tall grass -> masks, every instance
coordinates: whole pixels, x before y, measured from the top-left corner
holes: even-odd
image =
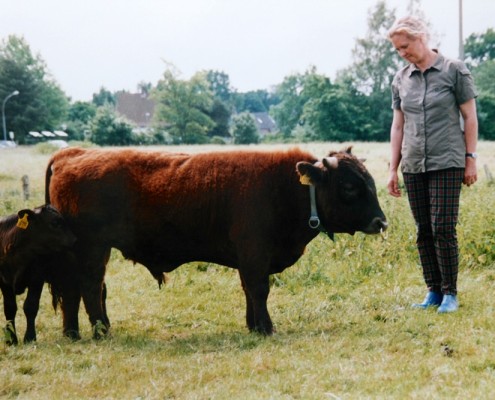
[[[495,199],[495,184],[489,184],[482,169],[484,163],[495,173],[495,143],[484,142],[480,144],[479,181],[475,186],[462,189],[460,222],[458,230],[461,253],[459,284],[460,311],[450,315],[438,315],[434,310],[416,311],[410,308],[410,303],[421,299],[425,291],[414,243],[415,231],[406,198],[394,199],[386,194],[388,144],[354,143],[354,153],[367,158],[367,165],[376,180],[381,204],[390,222],[387,236],[337,235],[334,243],[322,234],[313,240],[297,264],[272,278],[269,308],[278,332],[268,339],[248,332],[244,323],[245,301],[236,271],[212,264],[191,263],[169,274],[169,281],[160,291],[147,269],[124,260],[117,250],[112,253],[107,275],[109,313],[112,323],[112,337],[98,342],[92,341],[89,323],[83,309],[80,313],[82,340],[74,343],[61,336],[61,315],[54,315],[47,290],[43,294],[38,322],[38,343],[9,348],[0,343],[0,398],[101,399],[348,399],[365,398],[382,399],[495,398],[495,392]],[[44,169],[49,156],[26,147],[0,152],[0,215],[42,204]],[[328,144],[309,144],[303,146],[319,156],[342,145]],[[23,201],[20,179],[25,173],[30,176],[32,195],[29,201]],[[16,321],[22,333],[25,326],[22,310]],[[202,147],[188,147],[179,151],[204,151]]]

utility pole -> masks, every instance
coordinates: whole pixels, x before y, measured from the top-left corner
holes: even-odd
[[[463,31],[463,9],[462,0],[459,0],[459,59],[463,61],[465,57],[464,54]]]
[[[3,131],[4,141],[7,141],[6,118],[5,117],[5,105],[8,100],[13,96],[15,96],[19,94],[19,90],[15,90],[7,96],[5,98],[2,103],[2,119]]]

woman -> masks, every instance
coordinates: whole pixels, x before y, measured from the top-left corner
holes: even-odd
[[[411,210],[417,226],[417,246],[428,291],[424,301],[412,307],[424,309],[431,306],[439,306],[438,313],[455,312],[458,308],[457,294],[458,250],[456,227],[458,217],[460,190],[463,183],[469,186],[477,181],[476,159],[477,133],[478,128],[475,99],[477,95],[471,75],[462,61],[448,59],[427,45],[429,37],[425,23],[414,17],[405,17],[396,21],[388,33],[389,39],[398,52],[409,64],[397,73],[392,84],[392,97],[393,119],[391,130],[391,155],[388,191],[394,197],[400,197],[397,171],[400,163]],[[461,113],[464,127],[460,118]]]

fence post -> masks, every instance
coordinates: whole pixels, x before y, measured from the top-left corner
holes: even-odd
[[[30,194],[30,190],[29,177],[26,175],[25,175],[21,177],[22,183],[23,193],[24,199],[25,201],[29,200]]]
[[[489,169],[487,164],[484,165],[485,174],[489,183],[491,183],[493,182],[493,178],[492,174]]]

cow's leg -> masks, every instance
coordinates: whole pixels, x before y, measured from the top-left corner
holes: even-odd
[[[78,321],[79,307],[81,299],[80,288],[75,280],[65,284],[61,292],[61,305],[63,320],[63,335],[73,340],[79,340],[81,337],[79,331],[79,325]]]
[[[25,334],[24,339],[24,343],[36,341],[36,337],[35,320],[39,310],[40,299],[44,282],[42,279],[37,280],[28,285],[28,290],[26,298],[23,307],[27,325]]]
[[[245,294],[246,302],[246,322],[247,326],[250,331],[254,331],[255,329],[254,311],[253,307],[253,303],[248,290],[247,289],[246,285],[242,276],[242,274],[239,274],[240,276],[242,287]]]
[[[93,328],[93,339],[99,339],[107,335],[109,327],[109,320],[105,311],[107,307],[103,305],[104,299],[104,276],[106,267],[106,263],[109,259],[110,249],[100,248],[91,248],[89,252],[84,268],[81,273],[80,284],[81,282],[81,293],[88,317]]]
[[[271,335],[273,332],[273,325],[267,309],[267,300],[269,293],[269,281],[268,274],[261,274],[259,275],[250,271],[244,271],[240,270],[241,280],[246,298],[246,319],[249,329],[256,332],[267,335]]]
[[[17,311],[16,297],[12,287],[0,282],[0,287],[3,297],[4,308],[4,312],[7,323],[4,329],[5,340],[7,345],[17,345],[18,343],[15,326],[15,318]]]
[[[107,312],[106,305],[107,291],[107,287],[105,283],[106,282],[103,282],[102,297],[103,319],[104,317],[103,322],[107,327],[110,327],[110,323],[109,318]]]
[[[74,252],[64,252],[56,262],[49,265],[49,268],[52,269],[52,278],[50,283],[52,295],[52,303],[55,309],[60,304],[63,320],[63,335],[73,340],[79,340],[80,338],[78,318],[79,308],[81,297],[78,279],[78,271],[80,267],[78,263],[78,258]]]

